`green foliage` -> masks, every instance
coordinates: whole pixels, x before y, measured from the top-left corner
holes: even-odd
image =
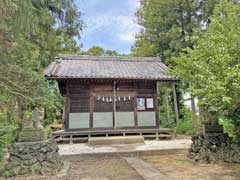
[[[98,46],[92,46],[92,47],[88,49],[87,53],[88,55],[97,56],[102,56],[104,53],[104,49]]]
[[[110,56],[118,56],[120,55],[116,52],[118,51],[112,50],[105,50],[105,55]]]
[[[93,46],[86,51],[87,52],[82,52],[82,54],[84,54],[92,56],[120,56],[120,54],[118,54],[118,52],[114,50],[106,50],[99,46]]]
[[[205,0],[201,1],[197,0],[188,0],[184,1],[180,0],[163,0],[159,1],[153,0],[140,0],[140,7],[136,13],[137,19],[138,24],[143,27],[142,31],[136,36],[137,39],[132,49],[133,56],[159,56],[167,63],[174,66],[174,62],[170,58],[177,56],[184,48],[188,47],[192,47],[192,36],[194,35],[193,31],[195,28],[199,28],[202,22],[207,22],[209,17],[210,16],[215,5],[219,1],[215,0]]]
[[[183,121],[179,123],[176,127],[176,133],[178,134],[182,134],[191,135],[196,132],[194,131],[196,130],[194,130],[192,121]]]
[[[158,87],[159,105],[160,117],[161,121],[160,123],[161,127],[167,128],[171,128],[175,127],[176,123],[175,120],[175,116],[172,106],[173,108],[173,101],[172,103],[170,94],[171,88],[166,85],[164,85],[160,83],[158,83]]]
[[[44,129],[44,133],[47,133],[44,135],[48,138],[51,138],[52,129],[48,126],[45,126]]]
[[[240,7],[240,3],[233,3],[226,0],[222,0],[218,6],[215,9],[208,28],[205,33],[201,34],[201,36],[195,36],[195,44],[193,49],[186,49],[187,54],[183,54],[178,58],[174,59],[177,65],[176,70],[177,74],[186,82],[191,83],[191,92],[197,96],[199,100],[199,105],[203,108],[205,115],[205,120],[216,120],[220,117],[224,117],[234,124],[235,134],[240,138],[240,71],[239,60],[240,48],[239,50],[240,42],[240,20],[239,22]]]
[[[75,39],[80,37],[80,33],[82,28],[81,14],[77,10],[73,0],[60,0],[56,1],[42,0],[27,0],[21,1],[4,0],[0,2],[0,12],[1,16],[0,27],[0,49],[1,53],[0,62],[0,144],[2,147],[8,145],[15,137],[16,124],[20,125],[24,117],[27,119],[31,114],[34,107],[41,106],[45,108],[46,116],[49,120],[45,125],[50,123],[57,118],[55,114],[62,110],[62,99],[58,91],[57,84],[53,83],[48,83],[43,76],[43,71],[47,65],[51,62],[58,53],[74,53],[80,51]],[[26,116],[21,116],[22,113]],[[21,107],[15,105],[22,105]]]
[[[0,161],[3,156],[2,152],[3,148],[7,148],[11,143],[15,141],[16,135],[16,126],[12,125],[8,125],[1,123],[0,126]]]
[[[228,133],[229,136],[235,138],[237,137],[235,137],[234,128],[234,124],[233,124],[229,121],[227,119],[221,118],[219,120],[219,124],[223,126],[225,134],[226,133]]]
[[[176,127],[176,132],[179,134],[184,134],[191,135],[197,131],[194,128],[192,119],[192,115],[191,111],[187,108],[185,108],[184,107],[183,112],[185,118],[183,120],[182,118],[180,122]]]

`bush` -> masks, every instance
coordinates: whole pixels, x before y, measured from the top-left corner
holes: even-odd
[[[176,133],[180,134],[184,134],[191,135],[194,133],[195,133],[195,129],[194,129],[192,121],[186,120],[188,121],[184,120],[186,121],[181,121],[176,127]]]
[[[235,128],[234,124],[232,124],[229,120],[222,118],[219,119],[219,124],[223,126],[224,130],[225,134],[226,133],[231,137],[235,138],[235,136],[234,133],[235,135],[234,128]]]
[[[10,125],[0,124],[0,160],[1,160],[3,156],[3,151],[2,153],[3,148],[4,148],[8,147],[11,143],[15,141],[16,137],[16,127],[12,125]]]
[[[183,108],[182,110],[183,116],[184,114],[184,119],[182,119],[180,123],[176,126],[176,133],[181,134],[185,134],[190,135],[196,132],[196,130],[194,128],[192,119],[192,115],[191,110],[187,108]]]

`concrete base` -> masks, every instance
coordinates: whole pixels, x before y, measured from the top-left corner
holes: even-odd
[[[89,138],[88,143],[88,145],[92,146],[99,145],[103,145],[120,144],[129,144],[144,143],[144,137],[142,136],[118,136],[116,137],[97,137]]]

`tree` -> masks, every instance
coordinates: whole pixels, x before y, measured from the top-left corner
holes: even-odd
[[[89,55],[94,56],[100,56],[104,55],[104,49],[98,46],[92,46],[92,47],[88,49],[86,53]]]
[[[240,49],[239,50],[240,43],[240,20],[239,22],[240,7],[240,3],[233,3],[226,0],[222,0],[220,4],[215,9],[213,15],[210,19],[211,22],[205,33],[195,38],[195,45],[191,48],[186,49],[187,54],[183,54],[178,58],[174,59],[177,65],[176,70],[177,74],[186,82],[191,83],[191,92],[197,96],[199,100],[199,104],[202,108],[204,110],[205,118],[210,121],[217,121],[219,117],[223,116],[224,117],[235,125],[235,133],[240,140],[240,74],[239,57]]]
[[[93,46],[86,51],[88,52],[81,52],[82,55],[98,56],[120,56],[120,54],[118,54],[118,52],[114,50],[106,50],[99,46]]]
[[[163,0],[159,1],[153,0],[140,0],[140,7],[136,13],[137,19],[138,24],[143,27],[140,33],[136,35],[137,40],[132,48],[132,54],[135,56],[160,56],[164,62],[170,65],[175,65],[171,58],[177,56],[184,48],[188,47],[192,47],[192,39],[193,33],[195,28],[200,28],[202,24],[206,24],[208,21],[208,19],[211,14],[214,7],[218,0],[205,0],[201,1],[197,0]]]
[[[108,56],[118,56],[120,55],[116,52],[118,51],[112,50],[105,50],[105,53],[104,54]]]
[[[34,0],[16,1],[5,0],[0,3],[1,22],[0,37],[1,58],[0,61],[0,93],[4,100],[6,115],[11,110],[12,102],[18,102],[19,116],[18,115],[19,125],[23,118],[23,114],[22,110],[30,110],[35,106],[47,106],[50,101],[49,97],[53,97],[54,96],[49,85],[45,80],[42,74],[43,69],[53,60],[57,53],[64,52],[75,52],[79,51],[79,47],[76,44],[75,37],[79,36],[82,26],[82,21],[80,21],[80,12],[78,12],[72,0],[49,1],[45,0],[41,1]],[[10,114],[14,114],[12,111]]]

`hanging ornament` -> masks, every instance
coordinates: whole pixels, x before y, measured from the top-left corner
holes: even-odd
[[[124,96],[123,100],[126,101],[126,97]]]
[[[131,99],[131,97],[129,95],[128,98],[129,102]]]
[[[101,98],[99,95],[97,98],[97,100],[98,102]]]
[[[112,102],[112,98],[110,96],[109,102]]]
[[[102,101],[105,102],[105,98],[103,96]]]
[[[118,100],[119,101],[121,101],[121,97],[119,95]]]
[[[106,98],[106,102],[109,102],[108,97]]]
[[[115,100],[116,103],[117,99],[116,96],[114,100]]]

